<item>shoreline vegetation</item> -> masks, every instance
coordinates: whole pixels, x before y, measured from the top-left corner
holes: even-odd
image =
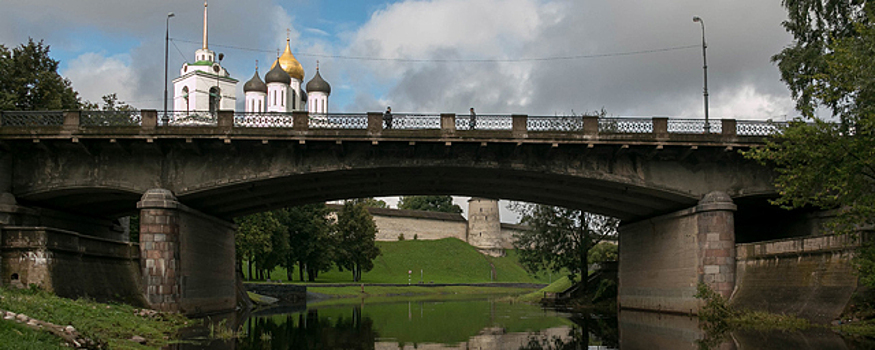
[[[70,325],[77,334],[92,341],[90,349],[112,349],[129,350],[158,349],[171,343],[175,334],[184,327],[191,325],[195,322],[177,314],[156,312],[151,310],[140,309],[130,305],[110,303],[101,303],[86,299],[73,300],[59,297],[34,287],[24,289],[0,288],[0,309],[33,319],[33,324],[48,323],[66,328]],[[65,340],[45,330],[38,330],[5,318],[9,316],[4,315],[4,320],[0,321],[1,349],[69,349],[65,344]]]

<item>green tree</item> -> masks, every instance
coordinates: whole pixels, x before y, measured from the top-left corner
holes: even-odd
[[[367,197],[365,198],[361,198],[350,200],[354,203],[362,203],[365,207],[380,208],[389,208],[388,204],[385,201],[376,199],[371,197]]]
[[[137,110],[134,107],[124,102],[119,100],[116,93],[112,93],[107,95],[102,96],[103,103],[102,107],[96,103],[88,101],[81,102],[80,110],[97,111],[128,111],[133,112]]]
[[[362,272],[370,271],[373,267],[373,259],[380,255],[380,250],[375,243],[375,238],[377,231],[373,218],[367,210],[363,203],[355,203],[351,201],[346,201],[342,209],[338,214],[336,226],[336,253],[335,260],[337,265],[341,270],[345,269],[351,271],[353,275],[353,282],[361,281]]]
[[[609,236],[616,236],[619,223],[617,219],[573,209],[537,204],[515,203],[510,208],[522,216],[521,223],[527,225],[530,229],[513,235],[516,239],[515,246],[519,250],[520,262],[529,272],[537,272],[541,270],[558,271],[564,268],[569,271],[569,278],[573,280],[576,274],[582,276],[581,280],[585,291],[588,272],[588,254],[590,249]]]
[[[23,44],[11,50],[0,44],[0,110],[46,110],[79,109],[79,94],[73,90],[70,81],[62,77],[57,71],[60,62],[49,57],[49,46],[42,41],[36,42],[30,38],[27,44]]]
[[[402,196],[398,204],[398,209],[414,210],[431,211],[453,213],[462,213],[462,208],[453,203],[452,197],[448,195],[439,195],[435,196]]]
[[[773,202],[786,208],[817,207],[824,209],[842,208],[831,226],[837,232],[850,232],[860,225],[873,223],[875,210],[875,90],[875,9],[870,1],[850,1],[786,0],[784,4],[790,16],[783,26],[796,38],[794,44],[772,58],[777,61],[784,81],[788,84],[802,115],[766,143],[765,147],[746,152],[745,156],[774,167],[778,175],[775,181],[780,197]],[[816,114],[819,107],[826,107],[839,123],[832,123]]]
[[[299,273],[299,280],[304,281],[304,273],[306,270],[308,280],[312,282],[317,278],[319,273],[327,271],[331,268],[334,251],[331,233],[334,227],[328,217],[329,212],[324,203],[319,203],[288,208],[278,211],[279,219],[287,229],[290,247],[283,263],[287,271],[287,278],[291,282],[293,269],[297,264]]]
[[[236,218],[234,221],[238,226],[235,236],[235,242],[238,265],[244,260],[249,261],[248,275],[250,280],[264,278],[263,273],[268,269],[268,265],[272,263],[271,269],[279,263],[279,259],[275,255],[284,252],[283,239],[276,236],[285,236],[285,228],[275,216],[273,212],[264,212]],[[260,276],[256,278],[253,274],[254,265],[260,270],[254,271]],[[284,246],[288,245],[287,239]]]
[[[855,0],[786,0],[782,3],[788,12],[788,19],[783,23],[786,30],[794,36],[794,43],[773,57],[781,72],[782,79],[790,88],[801,115],[779,134],[768,140],[765,147],[745,152],[745,156],[773,167],[778,174],[774,182],[780,196],[773,203],[786,208],[816,207],[823,209],[838,209],[836,218],[830,221],[829,226],[835,233],[855,233],[857,228],[874,223],[875,211],[875,87],[875,2]],[[871,246],[864,249],[856,260],[863,282],[875,287],[875,252]],[[818,109],[826,108],[831,115],[827,117],[818,115]]]
[[[611,261],[618,261],[619,257],[618,244],[614,242],[603,241],[596,244],[590,248],[588,258],[588,263],[593,264]]]

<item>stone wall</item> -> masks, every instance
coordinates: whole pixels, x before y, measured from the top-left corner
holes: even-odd
[[[838,317],[850,299],[857,286],[857,277],[850,262],[859,243],[848,236],[820,236],[816,237],[797,238],[737,245],[737,286],[731,301],[734,306],[750,309],[779,313],[793,314],[817,322],[828,322]]]
[[[421,240],[434,240],[446,238],[456,238],[465,241],[467,222],[460,214],[427,212],[406,210],[370,208],[369,212],[373,215],[378,231],[376,241],[397,241],[402,234],[407,241],[415,238]]]
[[[405,240],[411,240],[415,238],[419,240],[434,240],[448,238],[456,238],[476,246],[477,240],[472,241],[469,235],[469,222],[461,214],[382,208],[368,208],[369,212],[373,217],[378,231],[376,237],[376,241],[399,241],[399,236],[403,234]],[[492,240],[490,244],[500,249],[514,249],[514,234],[526,230],[526,226],[520,225],[500,223],[497,212],[489,223]],[[342,206],[329,203],[328,207],[333,210],[339,210]],[[497,226],[498,234],[493,234],[497,229],[493,226]],[[481,225],[477,224],[475,229]]]
[[[232,310],[236,301],[236,286],[234,234],[236,227],[230,223],[201,213],[180,204],[169,190],[154,189],[146,192],[139,203],[140,217],[141,264],[145,297],[152,308],[167,311],[177,311],[190,315],[197,315]]]
[[[725,193],[714,192],[708,194],[693,208],[626,225],[620,226],[619,243],[619,270],[618,307],[623,308],[690,314],[697,314],[701,303],[695,296],[697,285],[701,282],[728,298],[734,288],[735,274],[735,253],[733,213],[736,207]]]
[[[5,226],[0,241],[0,270],[4,271],[3,279],[5,283],[21,286],[33,284],[60,296],[72,298],[87,297],[99,300],[120,300],[139,305],[144,305],[137,280],[139,267],[137,263],[138,249],[136,244],[83,235],[75,232],[43,227]]]
[[[650,220],[620,227],[619,242],[619,280],[618,303],[621,308],[629,308],[661,311],[666,310],[692,313],[698,309],[700,303],[694,298],[698,281],[697,267],[698,263],[697,220],[692,212],[682,212],[657,220]]]

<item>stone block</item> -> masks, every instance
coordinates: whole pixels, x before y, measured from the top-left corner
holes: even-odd
[[[720,273],[720,267],[716,265],[708,265],[704,266],[704,273],[707,274],[715,274]]]

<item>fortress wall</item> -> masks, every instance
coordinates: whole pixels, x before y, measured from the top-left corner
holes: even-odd
[[[860,243],[849,236],[818,236],[786,239],[737,245],[737,286],[730,303],[737,307],[783,314],[793,314],[817,322],[825,323],[837,318],[848,302],[857,287],[857,279],[851,261]]]
[[[418,240],[434,240],[453,237],[465,241],[467,224],[464,220],[460,221],[435,219],[416,217],[393,216],[373,215],[378,231],[376,238],[377,241],[397,241],[400,234],[402,234],[406,240],[413,240],[415,235]]]

